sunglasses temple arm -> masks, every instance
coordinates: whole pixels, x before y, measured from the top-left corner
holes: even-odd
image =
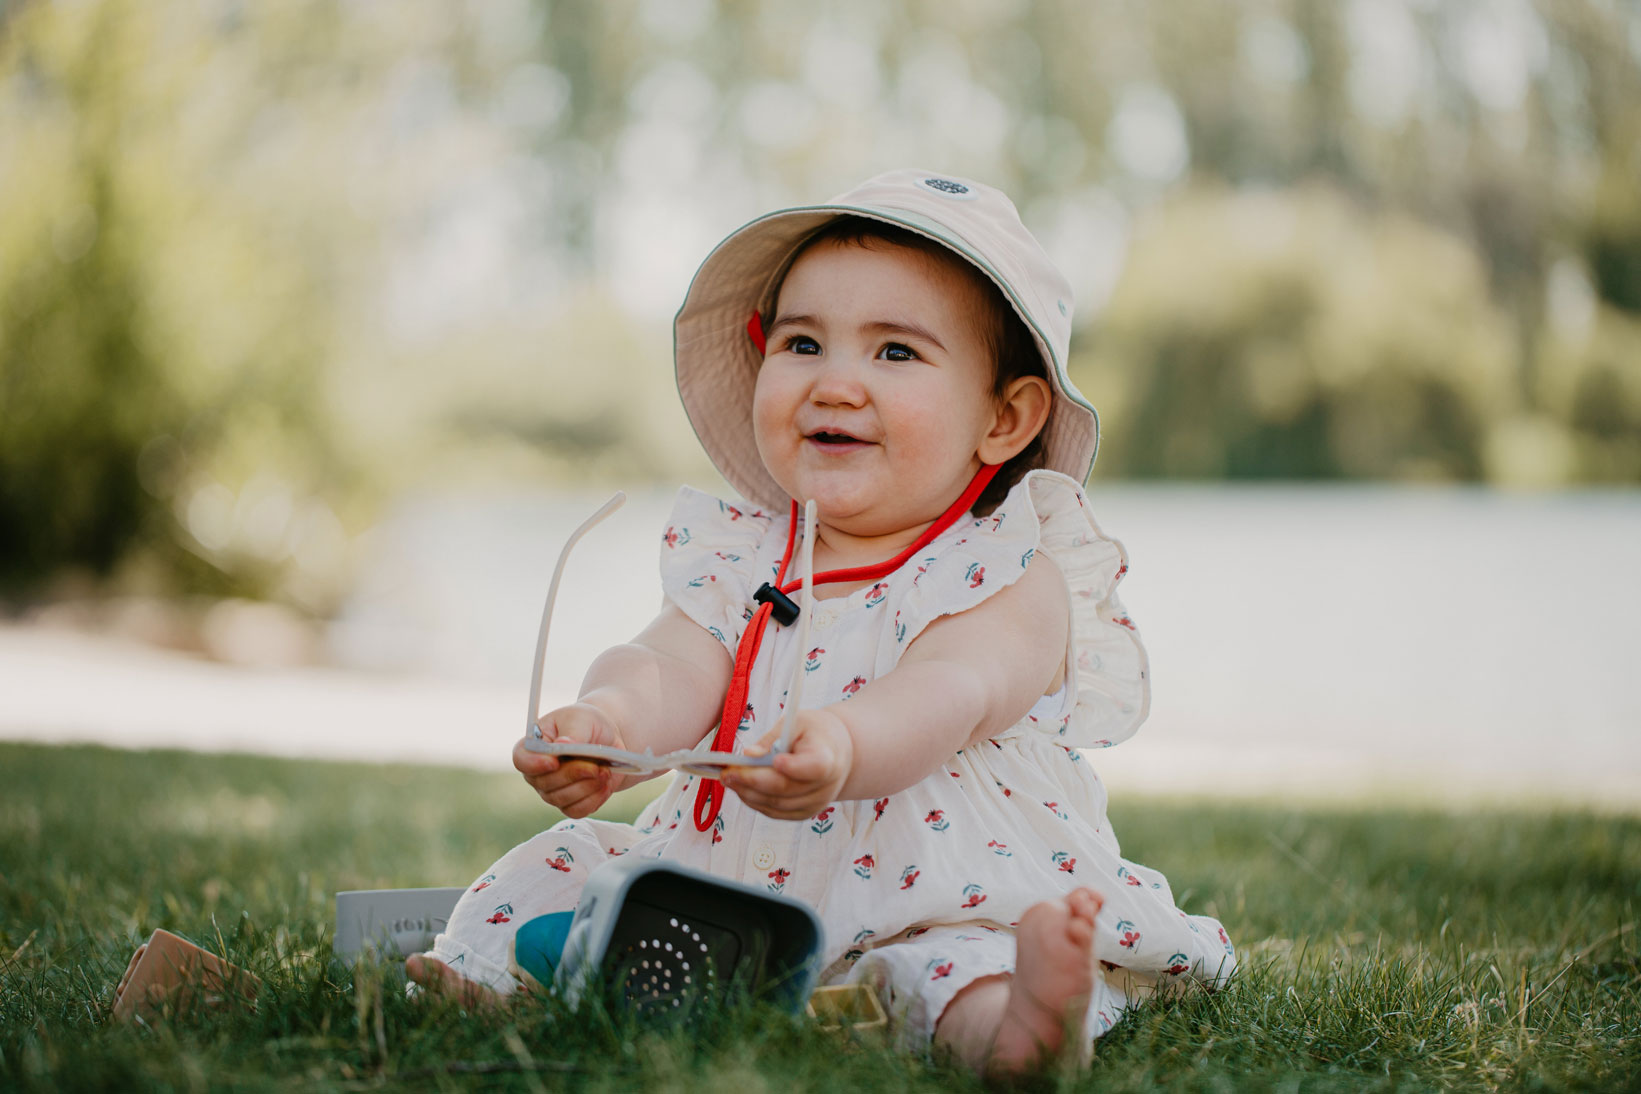
[[[586,533],[620,507],[627,500],[624,492],[618,491],[574,530],[567,539],[557,559],[543,611],[533,663],[525,735],[529,737],[536,728],[539,708],[544,660],[550,624],[566,562],[573,547]]]
[[[804,504],[804,532],[800,560],[802,583],[800,611],[801,625],[799,639],[794,652],[792,676],[781,734],[773,750],[776,754],[788,750],[795,729],[796,716],[801,704],[804,669],[814,605],[812,584],[813,572],[813,554],[816,519],[815,502],[811,499]]]

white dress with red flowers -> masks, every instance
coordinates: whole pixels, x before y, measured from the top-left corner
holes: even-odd
[[[465,895],[432,952],[467,975],[507,993],[518,984],[509,960],[511,931],[533,916],[575,907],[585,873],[616,854],[659,856],[801,899],[816,909],[826,929],[824,980],[863,979],[878,986],[909,1039],[926,1039],[949,999],[968,982],[1012,969],[1012,927],[1030,905],[1086,884],[1103,895],[1095,949],[1108,967],[1089,1010],[1089,1034],[1102,1034],[1133,999],[1166,978],[1221,983],[1235,967],[1234,951],[1218,921],[1179,910],[1162,875],[1122,858],[1106,815],[1106,792],[1083,750],[1106,748],[1132,735],[1146,716],[1149,687],[1144,650],[1115,593],[1127,565],[1122,547],[1099,530],[1075,481],[1051,471],[1027,474],[988,517],[962,519],[891,576],[847,596],[817,601],[804,660],[804,708],[844,701],[895,666],[904,650],[935,618],[967,610],[1021,576],[1036,551],[1046,553],[1066,577],[1072,622],[1065,685],[1009,730],[956,754],[920,782],[883,799],[835,802],[810,819],[796,822],[764,818],[728,793],[714,825],[703,833],[692,823],[697,777],[680,774],[635,825],[596,820],[565,821],[507,853]],[[772,580],[785,547],[788,520],[684,489],[662,537],[661,572],[666,596],[734,653],[760,584]],[[775,726],[782,710],[799,629],[771,625],[752,675],[736,748],[744,748]]]

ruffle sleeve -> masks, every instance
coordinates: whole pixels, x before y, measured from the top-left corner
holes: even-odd
[[[888,672],[906,646],[936,618],[967,610],[1019,578],[1039,549],[1055,562],[1068,584],[1071,620],[1067,682],[1074,687],[1074,703],[1064,718],[1021,723],[1053,737],[1055,743],[1068,748],[1108,747],[1133,736],[1149,711],[1148,657],[1132,622],[1115,592],[1128,567],[1123,545],[1098,529],[1079,484],[1063,474],[1039,469],[1023,477],[990,516],[960,523],[902,571],[913,586],[898,606],[894,642],[881,645],[878,672]]]
[[[749,506],[733,504],[684,486],[680,491],[660,540],[660,573],[664,595],[691,619],[718,639],[733,658],[744,627],[752,614],[754,589],[769,577],[761,575],[760,551],[772,530],[772,517]]]
[[[1021,480],[1041,530],[1040,549],[1061,568],[1071,595],[1071,646],[1068,654],[1076,687],[1076,703],[1060,743],[1068,747],[1104,748],[1130,738],[1144,721],[1149,711],[1150,683],[1146,651],[1133,622],[1117,595],[1117,586],[1129,568],[1123,544],[1100,531],[1081,488],[1066,475],[1036,470]]]

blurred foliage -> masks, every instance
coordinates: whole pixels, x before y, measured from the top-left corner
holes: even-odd
[[[1132,251],[1128,267],[1088,353],[1074,363],[1076,378],[1090,390],[1104,392],[1104,413],[1118,423],[1104,458],[1130,474],[1198,477],[1330,477],[1476,479],[1486,474],[1489,431],[1509,424],[1519,404],[1509,321],[1489,295],[1485,269],[1462,242],[1401,215],[1364,216],[1334,190],[1314,189],[1291,194],[1202,192],[1180,199]]]
[[[384,497],[409,485],[508,474],[545,482],[710,475],[671,392],[667,322],[695,265],[722,234],[767,207],[826,196],[875,171],[909,162],[984,178],[1007,189],[1078,289],[1074,376],[1105,413],[1101,476],[1445,479],[1534,486],[1641,482],[1641,9],[1633,0],[1197,0],[1160,6],[1101,0],[763,2],[684,0],[289,3],[8,0],[0,3],[0,586],[17,594],[75,570],[147,590],[271,595],[323,613],[346,584],[350,541]]]
[[[0,44],[6,93],[0,101],[0,461],[0,578],[16,586],[74,565],[104,574],[127,562],[133,583],[222,594],[276,588],[292,558],[337,553],[344,533],[324,494],[348,483],[350,468],[335,448],[317,382],[328,351],[336,225],[319,216],[311,196],[276,193],[260,184],[269,165],[245,160],[246,119],[228,96],[200,96],[194,79],[209,71],[221,82],[256,82],[249,50],[214,55],[215,29],[143,5],[32,6],[11,13]],[[328,590],[296,581],[284,591],[319,608]]]

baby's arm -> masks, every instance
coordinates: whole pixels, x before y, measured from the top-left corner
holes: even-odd
[[[694,745],[717,720],[733,666],[725,647],[669,601],[655,620],[631,642],[603,652],[587,671],[577,703],[544,714],[538,721],[545,739],[595,743],[660,753]],[[651,776],[619,776],[603,765],[581,760],[565,761],[526,749],[522,738],[512,752],[514,765],[545,800],[573,818],[591,814],[615,791]]]
[[[752,807],[773,817],[802,820],[833,800],[877,799],[917,783],[961,749],[990,737],[1018,722],[1063,673],[1069,626],[1068,589],[1054,562],[1038,553],[1020,579],[970,610],[932,622],[907,649],[895,669],[862,688],[853,698],[800,714],[792,748],[769,769],[735,768],[725,781]]]

